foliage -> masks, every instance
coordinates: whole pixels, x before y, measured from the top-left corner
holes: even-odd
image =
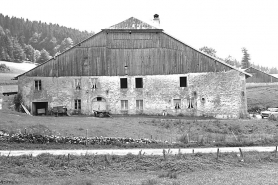
[[[51,24],[44,23],[40,21],[30,21],[27,19],[5,16],[0,13],[0,60],[19,62],[26,59],[30,61],[35,62],[39,57],[34,58],[34,50],[40,51],[44,49],[50,54],[48,55],[54,56],[58,52],[62,52],[67,49],[73,46],[74,43],[77,43],[85,39],[94,34],[93,32],[89,33],[85,31],[80,31],[76,29],[67,28],[63,26],[59,26],[58,24]],[[55,48],[60,48],[56,51]]]
[[[49,53],[44,49],[43,48],[40,52],[40,55],[37,60],[37,63],[41,64],[42,63],[43,63],[51,58],[49,55]]]
[[[249,54],[247,49],[246,48],[242,48],[243,56],[241,63],[241,68],[244,69],[251,67],[250,66],[250,54]]]
[[[10,71],[10,69],[7,65],[3,64],[0,64],[0,72],[6,72]]]
[[[15,106],[15,110],[18,111],[20,111],[21,104],[23,101],[22,95],[19,93],[18,94],[14,96],[14,98],[13,102]]]
[[[216,57],[216,50],[212,48],[205,46],[199,49],[199,50],[208,54],[209,55],[214,56],[212,57]]]

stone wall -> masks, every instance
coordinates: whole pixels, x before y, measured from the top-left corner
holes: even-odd
[[[185,115],[206,116],[212,116],[220,118],[238,118],[241,114],[246,115],[247,109],[245,83],[245,76],[236,71],[232,70],[227,72],[207,73],[195,73],[172,75],[129,76],[113,76],[79,77],[31,77],[21,76],[19,79],[19,91],[23,96],[25,105],[32,110],[32,102],[48,102],[48,107],[63,105],[67,107],[71,112],[75,111],[74,99],[81,99],[81,113],[86,114],[92,114],[96,97],[101,97],[106,103],[107,109],[111,110],[111,114],[136,114],[140,113],[149,114],[168,114],[177,115],[181,114]],[[124,89],[120,89],[120,78],[127,78],[128,84],[128,88]],[[135,88],[135,78],[143,78],[143,88]],[[42,90],[35,90],[34,80],[41,80],[42,86]],[[180,77],[187,77],[187,87],[180,87]],[[136,100],[143,100],[143,110],[136,109]],[[128,100],[128,110],[122,110],[122,104],[121,100]],[[76,89],[75,79],[81,79],[81,89]],[[92,88],[94,83],[97,88]]]

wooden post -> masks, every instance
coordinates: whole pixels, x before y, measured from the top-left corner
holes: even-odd
[[[217,162],[219,158],[219,147],[217,150]]]
[[[277,155],[277,145],[275,148],[275,159]]]
[[[244,156],[242,151],[240,147],[239,149],[242,160],[241,159],[242,163],[244,160]]]
[[[88,143],[88,129],[86,129],[86,140],[85,144],[87,147]]]
[[[194,148],[192,151],[193,155],[194,153]]]
[[[68,164],[69,166],[70,158],[70,154],[68,152]]]
[[[27,131],[25,127],[25,136],[27,133]]]

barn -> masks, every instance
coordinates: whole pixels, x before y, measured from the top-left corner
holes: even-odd
[[[54,106],[64,106],[73,114],[81,114],[92,115],[94,110],[108,110],[113,114],[179,115],[202,116],[211,116],[219,118],[238,118],[247,114],[246,88],[245,83],[250,74],[235,68],[218,59],[197,50],[165,32],[163,29],[132,17],[124,21],[102,30],[98,33],[81,42],[64,52],[29,71],[17,76],[19,91],[22,95],[25,106],[30,109],[32,114],[36,115],[39,109],[51,110]],[[153,22],[159,24],[159,17],[156,13]]]
[[[248,83],[271,83],[278,82],[278,78],[273,75],[267,73],[253,67],[248,67],[250,68],[245,69],[245,73],[246,72],[252,75],[253,76],[249,78],[245,81]]]

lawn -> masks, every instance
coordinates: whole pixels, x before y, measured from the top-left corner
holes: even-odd
[[[161,156],[147,156],[137,155],[115,156],[70,156],[70,158],[63,156],[42,155],[37,157],[26,156],[16,157],[0,157],[0,162],[1,166],[0,173],[0,183],[13,184],[34,184],[39,185],[43,184],[82,185],[100,185],[104,184],[111,185],[158,185],[209,184],[225,184],[229,185],[234,184],[276,184],[278,180],[278,160],[273,153],[265,153],[249,152],[244,154],[244,161],[238,160],[240,159],[235,153],[221,154],[217,161],[215,154],[182,154],[174,156],[170,155],[165,157]]]
[[[262,108],[271,107],[278,107],[278,85],[269,85],[267,86],[260,86],[248,87],[247,85],[247,99],[248,109],[252,108],[253,107],[258,107]]]
[[[58,117],[50,116],[29,116],[23,113],[19,113],[8,110],[2,110],[0,113],[0,130],[11,134],[16,133],[27,133],[47,135],[72,136],[81,136],[85,137],[87,132],[89,137],[117,137],[132,138],[136,139],[143,138],[166,141],[170,143],[175,142],[189,143],[189,147],[223,146],[276,145],[278,142],[278,122],[265,119],[261,120],[252,119],[242,120],[224,120],[206,119],[196,120],[196,118],[185,117],[135,116],[114,116],[111,118],[99,118],[87,116],[62,116]],[[42,146],[33,144],[25,145],[24,143],[19,145],[13,144],[3,144],[1,141],[0,145],[2,149],[14,149],[19,148],[24,149],[24,146],[29,149],[33,147],[38,148],[50,147],[57,148],[53,145],[46,145]],[[80,148],[79,146],[73,145],[71,147],[63,146],[58,146],[58,148]]]

